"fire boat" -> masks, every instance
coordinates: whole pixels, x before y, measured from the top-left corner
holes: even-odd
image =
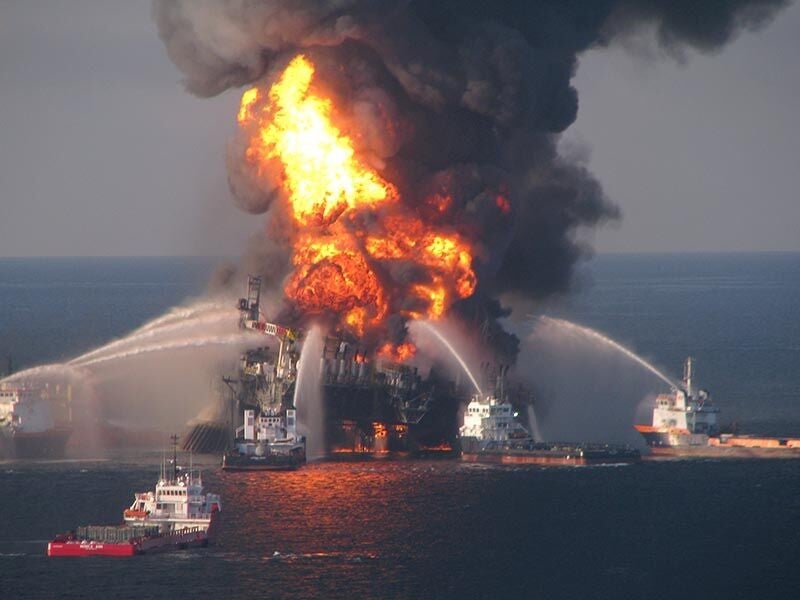
[[[638,424],[634,427],[643,437],[652,455],[658,457],[800,458],[800,438],[741,435],[722,431],[719,422],[720,409],[715,406],[708,391],[703,389],[695,390],[693,383],[693,359],[689,357],[685,360],[683,381],[668,393],[658,395],[653,409],[651,425]]]
[[[640,451],[627,445],[565,442],[548,442],[535,439],[517,419],[518,415],[508,397],[508,387],[505,380],[507,367],[501,367],[495,376],[494,393],[484,396],[476,394],[467,406],[460,431],[461,456],[463,461],[509,464],[569,465],[614,464],[637,462],[640,458]]]

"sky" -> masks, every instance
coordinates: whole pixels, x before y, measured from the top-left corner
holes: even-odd
[[[229,92],[212,99],[197,99],[183,89],[180,74],[166,55],[150,16],[150,0],[0,0],[0,256],[239,255],[264,218],[245,215],[235,208],[228,191],[224,157],[226,141],[234,130],[238,96]],[[688,54],[685,61],[619,46],[584,53],[574,83],[579,93],[579,116],[561,140],[562,152],[581,155],[623,212],[620,222],[584,234],[600,252],[765,251],[800,251],[800,120],[796,113],[800,77],[795,57],[800,55],[800,5],[797,1],[760,32],[743,34],[716,55]]]

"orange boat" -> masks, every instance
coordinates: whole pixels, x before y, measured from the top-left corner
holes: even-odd
[[[694,392],[692,384],[692,371],[693,361],[691,357],[686,359],[682,384],[673,388],[670,393],[658,395],[653,412],[652,425],[636,424],[635,428],[643,437],[649,448],[651,455],[659,457],[718,457],[741,458],[800,458],[800,439],[785,437],[767,437],[721,433],[718,419],[720,411],[712,402],[709,394],[705,389]]]

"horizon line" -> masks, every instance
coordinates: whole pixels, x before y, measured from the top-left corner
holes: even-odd
[[[0,255],[0,260],[33,259],[166,259],[175,259],[240,260],[241,256],[205,254],[88,254],[65,255]],[[637,256],[660,255],[757,255],[800,254],[800,249],[785,250],[780,249],[772,250],[655,250],[633,251],[618,250],[612,251],[594,251],[580,258],[578,262],[590,261],[599,256]]]

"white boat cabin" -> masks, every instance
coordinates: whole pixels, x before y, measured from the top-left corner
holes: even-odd
[[[213,513],[221,509],[220,495],[214,494],[204,494],[201,474],[191,471],[169,478],[165,474],[164,468],[154,491],[136,493],[133,504],[124,513],[125,521],[129,523],[163,523],[171,525],[173,530],[187,527],[193,527],[208,523]]]
[[[467,406],[460,432],[461,437],[473,437],[483,441],[507,441],[511,439],[523,439],[530,438],[530,433],[517,420],[511,404],[507,402],[500,402],[492,396],[483,399],[476,396]]]

